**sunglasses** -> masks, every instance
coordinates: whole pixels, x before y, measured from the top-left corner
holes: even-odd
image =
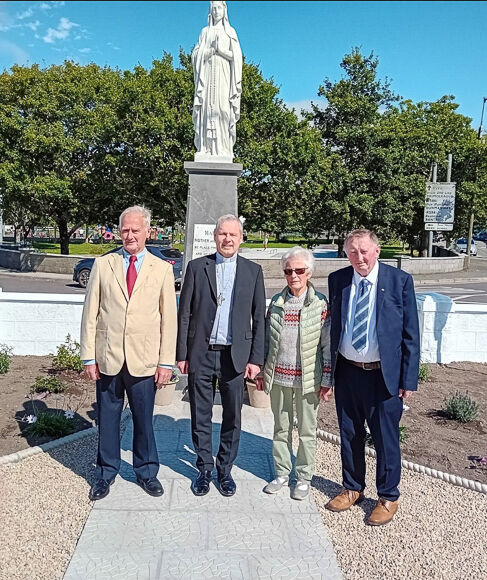
[[[297,275],[301,275],[305,274],[305,273],[308,268],[306,267],[302,268],[297,268],[293,269],[289,268],[284,269],[283,271],[286,276],[291,276],[293,273],[294,271]]]

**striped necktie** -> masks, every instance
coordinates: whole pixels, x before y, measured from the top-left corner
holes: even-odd
[[[359,284],[358,297],[356,304],[352,337],[352,347],[358,352],[362,351],[365,347],[367,342],[367,332],[369,309],[370,284],[364,277]]]

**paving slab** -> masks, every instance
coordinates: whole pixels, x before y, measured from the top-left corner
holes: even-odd
[[[152,498],[137,485],[132,466],[132,448],[133,426],[130,419],[121,441],[122,461],[120,473],[106,498],[94,504],[64,578],[68,580],[139,579],[176,580],[197,579],[292,579],[303,578],[334,580],[342,578],[327,532],[322,523],[313,500],[295,501],[290,498],[291,487],[284,487],[278,495],[268,495],[262,492],[264,485],[273,478],[272,449],[273,418],[270,409],[255,409],[245,404],[242,413],[242,432],[239,452],[232,473],[237,485],[236,495],[230,498],[221,496],[213,480],[209,494],[197,498],[190,490],[192,480],[196,477],[195,454],[191,440],[189,404],[178,391],[173,405],[155,408],[153,419],[160,463],[159,477],[166,491],[162,497]],[[221,406],[216,403],[213,416],[213,454],[217,454],[220,432]]]

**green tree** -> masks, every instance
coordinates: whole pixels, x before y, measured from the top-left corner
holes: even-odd
[[[82,223],[99,220],[102,207],[96,200],[106,198],[104,187],[113,192],[111,181],[106,179],[105,160],[113,139],[114,120],[113,103],[118,91],[121,74],[108,68],[101,68],[94,64],[83,66],[67,61],[63,64],[41,69],[36,64],[31,67],[16,66],[0,75],[0,186],[4,194],[5,210],[15,212],[15,203],[25,203],[40,222],[46,216],[52,217],[59,229],[62,253],[69,253],[69,237]]]
[[[315,104],[310,119],[321,132],[323,143],[328,154],[338,156],[334,161],[334,166],[340,176],[332,190],[334,195],[328,195],[322,205],[322,210],[335,225],[336,231],[343,234],[357,227],[366,225],[375,229],[380,233],[386,233],[390,228],[391,221],[387,210],[389,206],[387,186],[383,179],[383,153],[378,142],[377,127],[384,112],[389,110],[398,97],[391,91],[389,79],[381,80],[377,77],[378,60],[372,53],[368,56],[361,55],[360,49],[356,48],[345,56],[340,65],[346,75],[336,83],[327,78],[319,88],[318,95],[327,98],[327,106],[323,108]]]
[[[237,140],[235,148],[236,161],[243,164],[244,170],[239,181],[239,212],[246,217],[248,229],[272,231],[278,234],[287,231],[301,229],[306,222],[305,213],[310,209],[308,204],[316,200],[320,190],[319,169],[324,153],[319,132],[310,126],[306,120],[299,120],[295,112],[287,108],[278,96],[279,90],[272,81],[264,79],[258,67],[252,64],[243,63],[241,117],[237,127]]]

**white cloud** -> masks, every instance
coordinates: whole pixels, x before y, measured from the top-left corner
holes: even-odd
[[[117,50],[121,50],[120,47],[119,47],[115,45],[111,42],[108,42],[107,45],[108,46],[114,50],[119,51]]]
[[[28,18],[33,15],[33,11],[32,8],[30,8],[24,11],[25,12],[17,13],[16,16],[17,20],[22,20],[26,18]]]
[[[83,48],[78,50],[80,51],[78,52],[83,53],[87,53],[91,52],[91,48]]]
[[[47,34],[42,38],[45,42],[50,44],[54,43],[58,40],[63,40],[67,38],[70,34],[70,30],[74,27],[78,27],[80,25],[70,21],[68,18],[62,17],[56,29],[50,28],[48,29]]]
[[[39,20],[34,21],[25,23],[25,26],[29,28],[33,31],[35,32],[41,24]]]
[[[48,2],[41,2],[39,8],[44,11],[50,10],[53,8],[57,8],[61,7],[65,5],[65,1],[52,1]]]
[[[0,40],[0,53],[6,54],[12,58],[16,64],[20,65],[25,64],[28,60],[29,56],[22,48],[15,44],[4,40]]]

